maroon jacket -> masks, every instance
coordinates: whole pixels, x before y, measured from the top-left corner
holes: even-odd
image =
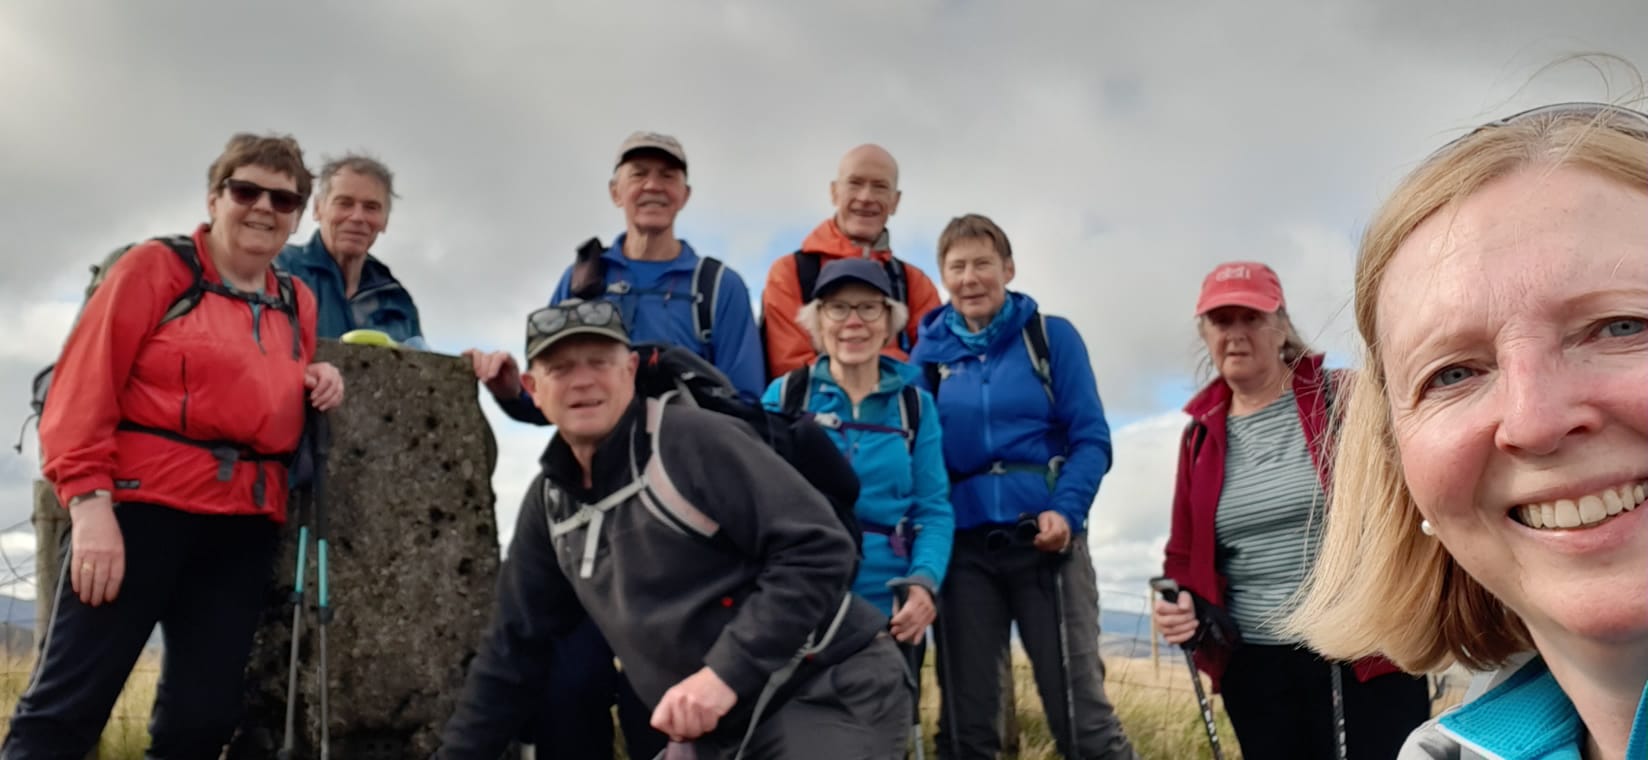
[[[1226,383],[1217,378],[1188,402],[1183,410],[1193,418],[1183,433],[1174,496],[1171,530],[1165,553],[1164,574],[1214,605],[1222,606],[1227,581],[1218,571],[1215,560],[1216,546],[1215,517],[1223,485],[1227,441],[1226,423],[1232,392]],[[1292,385],[1305,438],[1324,490],[1328,487],[1333,444],[1327,435],[1328,411],[1327,382],[1333,382],[1336,391],[1342,383],[1341,372],[1323,372],[1321,354],[1306,356],[1295,367]],[[1230,652],[1205,645],[1194,652],[1198,666],[1212,678],[1215,692],[1220,691],[1220,682]],[[1379,656],[1354,662],[1355,675],[1362,682],[1399,670],[1393,663]]]

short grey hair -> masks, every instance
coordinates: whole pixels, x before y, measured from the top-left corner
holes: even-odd
[[[348,153],[341,157],[329,160],[323,165],[319,173],[319,190],[316,200],[328,198],[331,188],[331,181],[338,173],[346,170],[375,179],[383,184],[387,195],[386,208],[392,205],[393,199],[397,197],[393,189],[393,173],[384,163],[368,155],[355,153]]]
[[[796,322],[809,334],[814,350],[820,354],[824,352],[820,307],[821,298],[816,298],[803,306],[796,314]],[[888,332],[883,347],[896,341],[897,336],[907,327],[909,316],[909,308],[903,303],[892,298],[882,297],[888,311],[883,318],[887,320]]]

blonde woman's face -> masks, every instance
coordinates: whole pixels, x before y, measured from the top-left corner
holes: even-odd
[[[1648,193],[1580,169],[1536,167],[1498,180],[1421,224],[1396,251],[1377,295],[1378,334],[1397,443],[1408,488],[1448,552],[1483,586],[1523,617],[1543,650],[1563,642],[1616,643],[1648,637],[1648,509],[1641,507],[1648,478]]]

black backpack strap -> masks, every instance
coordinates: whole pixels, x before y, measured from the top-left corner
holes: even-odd
[[[1207,426],[1196,420],[1192,420],[1187,425],[1185,433],[1189,440],[1190,457],[1192,462],[1198,457],[1201,448],[1206,439],[1208,432]]]
[[[1033,369],[1041,382],[1051,405],[1056,404],[1053,383],[1050,351],[1046,329],[1046,317],[1037,310],[1031,317],[1024,329],[1023,336]]]
[[[917,436],[919,433],[921,421],[921,402],[918,388],[912,385],[905,385],[901,391],[900,402],[901,426],[905,432],[905,436],[909,450],[913,453]]]
[[[203,269],[198,252],[191,237],[184,235],[174,235],[155,239],[166,245],[188,268],[192,276],[191,284],[175,299],[159,321],[158,327],[183,316],[197,306],[206,291],[206,283]]]
[[[936,404],[941,383],[944,378],[944,373],[940,364],[930,362],[922,365],[923,374],[930,392],[933,396]]]
[[[780,405],[782,413],[790,415],[797,415],[805,413],[809,399],[812,365],[807,365],[788,372],[783,377],[783,383],[780,387]]]
[[[713,346],[712,339],[715,313],[721,281],[724,274],[724,266],[719,260],[712,257],[700,257],[692,275],[691,290],[694,306],[693,325],[695,336],[710,349],[710,357],[713,362]]]
[[[291,326],[293,338],[292,343],[292,358],[296,360],[301,358],[301,329],[298,312],[298,302],[295,285],[290,274],[284,271],[277,270],[275,273],[277,282],[277,289],[281,303],[285,305],[284,309],[288,315]]]
[[[822,267],[822,256],[816,253],[797,250],[792,255],[795,262],[800,302],[804,305],[813,299],[813,292]]]
[[[606,292],[604,253],[607,247],[596,237],[592,237],[579,246],[576,252],[569,287],[569,295],[586,300],[600,299]]]
[[[893,298],[909,307],[909,299],[907,273],[905,265],[898,258],[889,256],[888,260],[883,264],[893,290]],[[909,337],[908,325],[906,329],[900,330],[897,338],[897,342],[901,350],[908,354],[912,347],[912,342]]]

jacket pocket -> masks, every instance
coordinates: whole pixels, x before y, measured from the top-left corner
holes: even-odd
[[[179,433],[188,434],[188,410],[190,395],[187,377],[187,357],[180,357],[180,385],[182,392],[179,414]]]

